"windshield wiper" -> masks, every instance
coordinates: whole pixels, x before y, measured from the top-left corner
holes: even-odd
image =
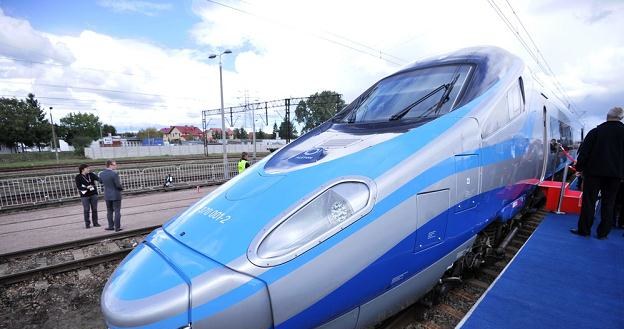
[[[440,109],[446,102],[450,100],[450,93],[452,92],[453,88],[459,77],[459,74],[457,74],[450,83],[446,85],[446,89],[444,93],[440,99],[434,107],[434,115],[437,115]]]
[[[347,119],[347,123],[354,123],[356,120],[357,113],[359,109],[359,108],[378,87],[378,86],[373,87],[369,92],[364,95],[362,95],[353,109],[348,115]]]
[[[459,77],[457,74],[449,84],[443,84],[439,86],[430,92],[426,95],[420,98],[414,102],[410,104],[402,110],[395,114],[390,117],[389,121],[394,121],[400,119],[408,113],[415,107],[427,99],[440,91],[440,90],[445,89],[441,99],[437,102],[435,106],[429,109],[419,117],[423,117],[430,112],[431,109],[435,109],[436,114],[442,105],[448,101],[450,93],[454,85]]]

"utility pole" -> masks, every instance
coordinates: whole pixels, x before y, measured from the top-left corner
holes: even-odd
[[[252,127],[253,133],[252,132],[253,151],[253,157],[254,163],[256,160],[256,138],[255,113],[255,106],[253,105],[251,106],[252,110]]]
[[[55,149],[55,154],[57,166],[59,163],[58,148],[54,125],[52,114],[52,111],[53,107],[49,107],[50,111],[50,117],[52,130],[53,146]]]
[[[208,57],[212,59],[218,56],[219,58],[219,70],[220,92],[221,108],[222,130],[222,140],[223,156],[224,176],[225,180],[229,178],[229,172],[227,156],[227,143],[225,125],[224,103],[223,96],[223,90],[222,67],[222,61],[221,57],[225,54],[232,54],[231,50],[226,50],[218,55],[213,54]],[[232,115],[231,109],[230,107],[230,115]]]
[[[291,137],[291,133],[290,110],[290,99],[285,99],[285,117],[286,125],[287,133],[286,131],[287,136],[286,141],[288,143],[290,143]]]
[[[255,106],[251,105],[252,117],[252,133],[253,153],[253,157],[254,163],[256,160],[256,150],[257,152],[256,143],[256,137],[255,116]],[[246,126],[246,122],[247,112],[248,111],[250,107],[248,90],[246,88],[244,91],[245,113],[245,121],[244,125]]]

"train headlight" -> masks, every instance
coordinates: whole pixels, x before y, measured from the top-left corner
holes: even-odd
[[[258,248],[251,248],[248,254],[251,261],[260,266],[270,266],[279,264],[294,258],[338,232],[366,214],[372,207],[374,192],[371,187],[375,184],[366,179],[341,181],[330,186],[313,195],[301,204],[303,205],[288,213],[279,220],[261,236],[255,238],[260,243],[251,243]]]

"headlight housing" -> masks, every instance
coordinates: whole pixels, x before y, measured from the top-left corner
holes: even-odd
[[[252,243],[248,253],[249,260],[259,266],[273,266],[289,261],[335,234],[366,214],[372,207],[375,193],[372,181],[360,178],[356,179],[343,180],[327,185],[303,200],[298,206],[280,216],[267,227]]]

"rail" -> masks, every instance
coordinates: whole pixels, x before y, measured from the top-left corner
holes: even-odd
[[[193,163],[178,165],[154,167],[139,169],[124,169],[118,170],[125,192],[143,192],[171,188],[190,187],[222,183],[237,174],[237,162],[227,162],[227,177],[223,163]],[[67,201],[79,198],[75,183],[75,174],[58,174],[50,175],[4,179],[0,179],[0,210]],[[103,191],[103,186],[98,184],[99,193]],[[167,177],[172,177],[168,183]]]
[[[100,245],[100,249],[107,249],[99,244],[106,243],[110,244],[128,238],[143,237],[161,226],[159,225],[158,225],[116,233],[72,241],[10,253],[0,255],[0,259],[7,269],[0,273],[0,286],[11,284],[31,279],[42,274],[52,274],[75,270],[120,259],[126,256],[137,244],[121,247],[117,247],[102,254],[93,255],[85,257],[85,253],[81,252],[82,258],[70,257],[74,259],[58,258],[63,253],[78,249],[86,250],[90,247]],[[50,265],[45,259],[58,259]],[[44,259],[44,264],[40,264],[40,259]],[[8,270],[12,266],[14,266],[12,270]]]

